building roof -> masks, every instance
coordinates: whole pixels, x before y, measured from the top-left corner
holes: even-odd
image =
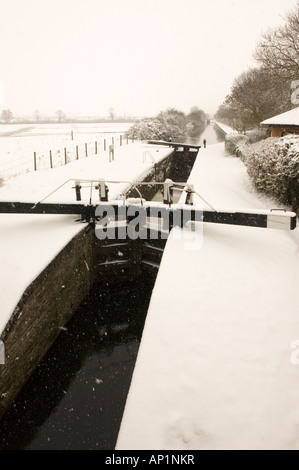
[[[298,107],[289,111],[273,117],[262,122],[261,121],[261,125],[278,125],[299,126],[299,107]]]

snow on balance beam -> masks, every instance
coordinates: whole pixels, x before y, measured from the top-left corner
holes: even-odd
[[[271,211],[271,212],[267,217],[267,228],[280,229],[288,230],[292,230],[296,228],[296,214],[291,212]]]
[[[256,211],[250,210],[241,212],[233,211],[206,211],[199,207],[185,204],[181,205],[174,204],[170,206],[166,204],[155,204],[153,214],[150,213],[153,206],[145,201],[143,204],[131,204],[124,200],[126,209],[133,206],[138,211],[146,211],[146,216],[162,218],[166,210],[168,216],[173,220],[171,227],[175,225],[183,227],[186,222],[190,221],[256,227],[289,230],[294,230],[296,227],[296,213],[280,210],[264,210]],[[88,222],[92,220],[95,221],[100,207],[106,210],[111,209],[117,219],[119,213],[123,214],[123,204],[118,201],[106,202],[87,205],[81,203],[37,203],[39,204],[24,202],[0,202],[0,213],[23,214],[66,214],[81,215],[81,220]],[[179,210],[181,213],[181,217],[174,216]]]
[[[296,213],[282,210],[268,210],[250,211],[244,210],[244,212],[230,211],[203,211],[203,221],[206,222],[223,224],[234,225],[241,225],[246,226],[266,228],[288,230],[295,230],[297,223],[297,217]]]

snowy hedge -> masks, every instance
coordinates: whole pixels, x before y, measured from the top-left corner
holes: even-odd
[[[149,118],[147,119],[143,119],[136,122],[134,124],[128,131],[128,137],[133,138],[137,140],[169,140],[169,138],[172,138],[172,133],[177,134],[177,129],[174,130],[168,127],[158,118]]]
[[[171,111],[161,112],[156,118],[145,118],[135,122],[133,126],[129,129],[128,134],[128,138],[133,138],[139,140],[167,140],[165,141],[173,140],[179,136],[186,134],[186,125],[184,119],[177,115],[177,112],[170,110]]]
[[[244,146],[247,146],[248,144],[255,143],[262,140],[266,138],[266,130],[255,129],[250,131],[245,134],[238,134],[236,133],[227,135],[225,141],[225,146],[226,150],[230,152],[235,154],[244,161],[245,159],[243,152]]]
[[[289,135],[282,138],[269,138],[260,142],[250,145],[246,145],[241,148],[248,173],[256,189],[274,197],[281,202],[290,206],[297,211],[299,210],[299,137]]]
[[[244,160],[242,150],[244,146],[245,145],[249,143],[249,138],[247,135],[239,134],[229,134],[226,136],[225,143],[225,147],[227,151],[231,153],[236,155],[243,160]]]

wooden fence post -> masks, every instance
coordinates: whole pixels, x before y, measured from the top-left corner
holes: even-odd
[[[122,135],[120,135],[120,146],[122,146]]]
[[[37,171],[37,161],[36,152],[34,152],[34,171]]]
[[[97,155],[97,141],[95,141],[95,155]]]
[[[104,151],[106,151],[106,139],[104,139]]]
[[[79,152],[78,145],[76,145],[76,158],[78,161],[79,157]]]
[[[67,161],[67,150],[68,149],[64,148],[65,163],[65,166],[68,162]]]
[[[114,161],[114,146],[113,144],[109,146],[109,162]]]
[[[88,157],[88,147],[86,142],[85,144],[85,149],[86,157]]]
[[[52,152],[50,149],[50,167],[52,170],[53,166],[52,156]]]

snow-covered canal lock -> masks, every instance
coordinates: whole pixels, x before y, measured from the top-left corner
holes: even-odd
[[[291,348],[298,340],[298,297],[297,280],[299,276],[298,252],[298,229],[290,231],[216,224],[206,224],[202,249],[195,251],[183,251],[181,242],[171,235],[168,240],[149,307],[148,300],[159,260],[142,263],[144,274],[139,281],[130,275],[113,281],[113,261],[118,261],[117,273],[131,269],[125,262],[130,249],[124,241],[109,243],[105,250],[113,252],[111,261],[106,255],[101,259],[90,249],[93,231],[79,230],[67,248],[81,258],[79,231],[83,234],[85,248],[79,269],[86,279],[94,275],[94,258],[101,269],[112,270],[108,289],[96,288],[90,310],[86,303],[68,323],[62,322],[59,327],[62,343],[52,352],[44,366],[39,366],[35,377],[22,392],[1,424],[2,448],[55,449],[114,448],[117,436],[116,449],[282,448],[295,448],[297,444],[297,411],[298,369],[291,360],[295,352]],[[196,161],[190,177],[208,201],[218,208],[248,209],[247,215],[260,214],[265,224],[258,227],[272,227],[286,220],[286,213],[272,218],[273,201],[262,199],[252,191],[241,161],[225,153],[223,143],[206,148]],[[56,284],[48,271],[44,281],[60,287],[54,303],[68,290],[68,282],[56,277]],[[164,247],[149,248],[145,240],[143,253],[161,256]],[[15,370],[19,371],[25,359],[19,353],[14,358]],[[66,267],[69,260],[76,259],[67,251],[59,264]],[[140,348],[139,337],[145,315],[146,319]],[[42,216],[46,226],[51,221],[50,216]],[[15,232],[10,230],[7,238],[16,239]],[[134,368],[134,373],[127,400],[126,395]],[[17,314],[23,319],[26,313],[21,309]],[[126,405],[118,434],[124,401]],[[28,229],[22,217],[22,231]],[[179,267],[183,273],[177,283]],[[142,251],[136,250],[136,261]],[[106,280],[101,276],[98,286]],[[20,248],[17,254],[25,256]],[[81,281],[75,287],[85,286]]]
[[[28,308],[33,316],[53,303],[58,302],[64,307],[65,298],[73,298],[71,309],[76,305],[75,292],[87,294],[96,277],[96,282],[85,301],[71,318],[71,313],[55,320],[42,318],[43,328],[53,330],[53,339],[55,339],[58,319],[59,337],[4,416],[0,424],[1,448],[83,448],[105,449],[114,447],[137,353],[142,330],[150,297],[166,240],[156,242],[154,250],[145,242],[143,249],[146,262],[136,267],[136,258],[140,257],[140,252],[127,243],[97,243],[93,229],[80,232],[46,270],[42,276],[30,286],[14,314],[16,319],[24,317]],[[163,159],[155,168],[155,176],[162,181],[166,177],[174,177],[179,172],[186,181],[196,154],[193,154],[191,166],[183,161],[183,168],[174,164],[171,156]],[[61,286],[55,294],[42,300],[41,293],[47,289],[52,290],[53,284]],[[22,326],[18,333],[24,338],[29,335],[30,331]],[[19,354],[15,359],[16,373],[22,360]],[[41,337],[33,342],[45,347]],[[132,256],[133,263],[122,263]],[[73,272],[71,276],[65,275],[67,271]],[[68,280],[75,284],[71,289]],[[157,189],[151,188],[153,196]],[[77,271],[81,273],[79,277],[75,275]],[[2,399],[6,398],[4,391]]]

